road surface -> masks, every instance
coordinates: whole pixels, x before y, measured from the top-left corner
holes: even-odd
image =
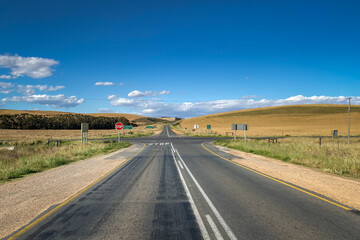
[[[219,152],[210,143],[211,139],[183,137],[176,135],[167,125],[159,136],[131,140],[145,145],[143,150],[116,171],[45,218],[30,225],[13,236],[19,239],[360,239],[360,216],[356,211],[340,205],[332,200],[318,198],[308,191],[303,191],[234,164],[220,157],[231,158],[227,154]]]

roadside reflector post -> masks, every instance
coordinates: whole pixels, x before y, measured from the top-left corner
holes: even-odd
[[[321,148],[321,135],[319,138],[319,145]]]

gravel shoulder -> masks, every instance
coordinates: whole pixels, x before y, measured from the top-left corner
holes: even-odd
[[[302,166],[288,163],[278,160],[249,153],[242,152],[237,150],[227,148],[222,146],[213,145],[221,151],[225,152],[238,157],[231,160],[271,176],[285,181],[317,193],[332,199],[338,202],[356,209],[360,211],[360,180],[337,176],[333,174],[322,172]]]
[[[35,174],[19,179],[10,182],[6,182],[0,185],[0,239],[5,237],[20,228],[26,225],[32,220],[52,206],[59,204],[69,198],[124,162],[139,151],[142,147],[142,144],[136,144],[127,148],[119,150],[109,154],[94,157]]]

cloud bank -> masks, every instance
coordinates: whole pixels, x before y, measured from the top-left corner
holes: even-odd
[[[157,91],[145,91],[143,92],[136,90],[133,91],[128,94],[128,97],[138,98],[139,97],[143,97],[152,96],[154,97],[158,95],[168,95],[172,93],[169,91],[164,90],[159,92]]]
[[[95,86],[113,86],[116,85],[112,82],[97,82],[96,81]]]
[[[157,100],[149,100],[142,98],[135,99],[121,98],[117,98],[114,94],[108,97],[112,106],[123,106],[130,107],[137,111],[138,113],[149,116],[162,116],[193,117],[210,114],[232,111],[245,109],[265,107],[288,105],[305,104],[346,104],[347,102],[345,96],[332,97],[330,96],[314,96],[308,97],[300,95],[294,96],[288,98],[275,100],[271,99],[263,99],[257,100],[244,98],[229,100],[220,100],[200,102],[167,103]],[[357,96],[352,98],[352,104],[360,105],[360,97]]]
[[[62,94],[54,95],[49,95],[45,94],[39,95],[40,94],[36,95],[20,96],[16,96],[5,98],[4,97],[1,101],[2,103],[13,102],[21,102],[32,103],[49,106],[56,108],[66,108],[78,106],[79,104],[84,103],[84,99],[79,99],[75,96],[71,96],[69,97]]]
[[[59,64],[59,62],[53,59],[34,57],[24,57],[16,55],[10,56],[12,55],[0,55],[0,68],[7,68],[11,70],[10,75],[0,75],[0,79],[12,79],[24,76],[27,76],[33,78],[44,78],[52,75],[53,70],[52,67]]]

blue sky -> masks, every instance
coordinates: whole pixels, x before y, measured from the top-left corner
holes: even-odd
[[[190,117],[205,114],[250,108],[292,104],[335,103],[345,104],[347,95],[353,97],[353,104],[360,104],[360,14],[360,1],[258,1],[254,0],[222,1],[177,1],[88,1],[20,1],[2,0],[0,7],[0,108],[26,110],[56,110],[85,113],[96,112],[109,112],[136,113],[149,116],[167,116]]]

